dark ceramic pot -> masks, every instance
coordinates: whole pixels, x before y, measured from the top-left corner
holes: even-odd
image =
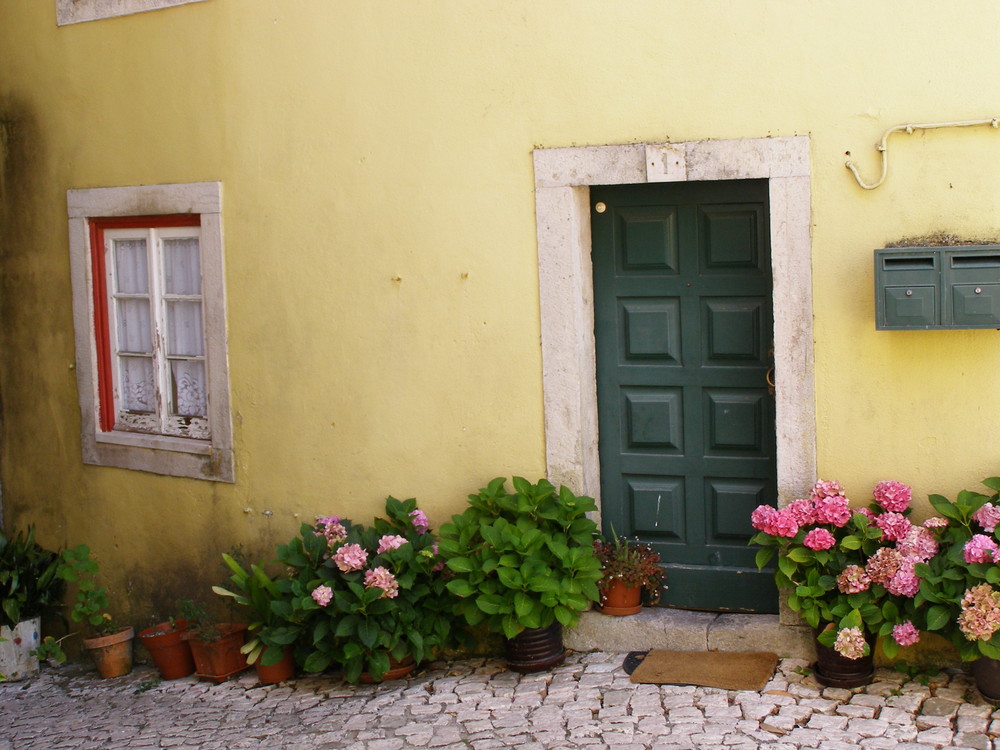
[[[874,656],[876,636],[867,632],[865,637],[869,645],[869,655],[856,659],[848,659],[837,652],[834,648],[824,646],[816,641],[817,660],[813,667],[814,675],[819,683],[828,687],[851,688],[863,686],[871,683],[874,678]]]
[[[529,673],[547,670],[561,663],[565,657],[565,649],[562,642],[562,628],[558,622],[553,622],[550,626],[543,628],[527,628],[513,639],[505,639],[505,652],[508,665],[511,670],[522,673]]]
[[[971,668],[978,689],[985,699],[994,704],[1000,703],[1000,660],[985,657],[981,657],[972,663]]]

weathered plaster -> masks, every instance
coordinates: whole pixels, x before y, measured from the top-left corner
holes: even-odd
[[[57,25],[66,25],[156,10],[196,2],[202,2],[206,0],[56,0]]]
[[[785,503],[805,493],[816,478],[816,427],[813,370],[810,216],[809,138],[800,137],[535,150],[534,154],[542,336],[547,476],[599,499],[600,486],[590,226],[589,219],[589,185],[764,178],[769,180],[775,354],[777,459],[779,503]]]

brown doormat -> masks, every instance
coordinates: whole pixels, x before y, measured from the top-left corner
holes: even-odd
[[[768,652],[691,652],[654,649],[650,651],[631,674],[631,681],[638,683],[691,685],[720,688],[728,690],[762,690],[773,674],[779,660],[776,654]]]

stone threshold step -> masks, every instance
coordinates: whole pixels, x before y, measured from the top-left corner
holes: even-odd
[[[598,650],[623,653],[636,650],[663,649],[686,651],[703,651],[716,650],[726,652],[769,651],[785,658],[815,659],[814,636],[809,627],[781,625],[778,615],[716,613],[645,606],[638,614],[623,617],[609,616],[593,611],[583,612],[578,627],[564,630],[564,644],[577,652]]]

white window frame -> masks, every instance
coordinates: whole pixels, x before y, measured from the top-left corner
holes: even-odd
[[[206,0],[56,0],[56,9],[57,25],[61,26],[161,9]]]
[[[228,372],[221,195],[221,182],[68,190],[67,195],[76,352],[76,365],[80,405],[83,462],[89,464],[147,471],[159,474],[234,482],[233,442]],[[151,216],[194,213],[200,216],[200,245],[210,438],[202,439],[101,428],[94,299],[90,218]]]

